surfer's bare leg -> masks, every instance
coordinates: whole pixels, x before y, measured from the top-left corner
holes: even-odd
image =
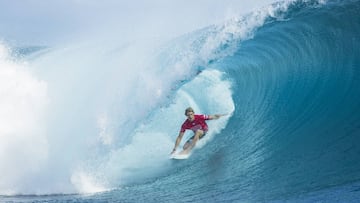
[[[202,135],[203,137],[204,131],[202,130],[197,130],[195,133],[195,135],[192,141],[193,142],[187,142],[185,143],[183,148],[184,150],[184,152],[188,153],[196,144],[198,140],[199,140]]]
[[[191,142],[190,140],[186,142],[183,147],[183,150],[185,150],[190,146]]]

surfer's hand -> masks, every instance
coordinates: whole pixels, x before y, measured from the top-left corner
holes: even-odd
[[[224,115],[225,114],[215,114],[211,117],[214,119],[217,119]]]
[[[214,115],[215,119],[221,118],[220,117],[228,115],[229,114],[216,114]]]

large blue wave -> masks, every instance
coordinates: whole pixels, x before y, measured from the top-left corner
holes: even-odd
[[[271,21],[257,30],[254,38],[240,44],[234,55],[220,60],[217,65],[228,72],[231,78],[237,82],[234,86],[235,113],[223,135],[227,138],[215,140],[223,144],[224,148],[219,148],[226,153],[226,164],[231,163],[231,169],[224,169],[232,175],[232,181],[237,180],[233,187],[241,188],[237,195],[241,198],[258,200],[292,196],[358,181],[360,177],[359,170],[360,98],[360,82],[359,78],[360,64],[360,34],[360,1],[331,1],[325,6],[316,6],[298,3],[290,7],[284,17],[284,21]]]
[[[208,69],[215,69],[225,72],[227,80],[232,81],[233,95],[235,110],[225,129],[185,163],[174,163],[179,167],[166,177],[149,184],[131,188],[136,192],[147,191],[143,197],[163,200],[177,198],[182,201],[206,201],[210,199],[218,201],[256,201],[285,200],[310,201],[308,194],[317,191],[327,191],[318,196],[314,195],[312,200],[335,201],[334,194],[338,200],[354,200],[360,196],[353,187],[345,189],[332,189],[358,182],[360,178],[360,139],[360,49],[360,1],[330,1],[325,5],[314,2],[299,2],[292,3],[285,12],[279,10],[276,18],[268,17],[263,26],[256,30],[252,38],[244,41],[241,37],[231,36],[216,50],[217,58],[209,61]],[[148,187],[158,188],[155,195]],[[235,52],[229,55],[223,54],[230,50]]]
[[[125,74],[123,83],[116,82],[116,76],[105,82],[97,82],[88,89],[83,85],[75,89],[70,85],[77,83],[70,80],[69,90],[90,95],[102,88],[123,85],[135,78],[142,80],[133,84],[131,91],[122,94],[113,102],[124,103],[122,97],[128,98],[124,104],[139,105],[120,110],[111,102],[96,101],[89,104],[82,99],[73,99],[82,103],[69,110],[74,110],[85,104],[87,114],[76,119],[86,119],[90,107],[106,104],[112,113],[99,116],[100,136],[105,146],[96,146],[96,155],[92,155],[83,167],[71,175],[71,182],[81,192],[92,192],[95,184],[95,190],[111,189],[109,191],[87,196],[76,195],[32,198],[47,201],[51,199],[66,200],[75,198],[80,201],[169,202],[243,201],[247,202],[292,201],[359,201],[360,156],[360,4],[358,0],[339,1],[297,1],[290,3],[277,3],[258,12],[214,26],[208,27],[174,40],[158,52],[155,58],[156,69],[146,72],[139,77],[134,74]],[[182,110],[191,104],[197,111],[207,113],[231,113],[225,120],[211,121],[210,126],[212,130],[207,138],[187,161],[167,161],[181,121]],[[55,53],[45,54],[46,58],[35,59],[35,64],[41,78],[54,80],[62,76],[43,73],[38,67],[63,55],[62,50]],[[121,59],[111,57],[124,50],[111,48],[111,53],[105,59],[112,58],[108,65]],[[135,109],[141,113],[129,118],[122,118],[118,113],[132,114]],[[108,119],[114,119],[120,124],[109,131]],[[80,152],[75,143],[83,143],[83,139],[78,138],[70,149]],[[92,122],[78,122],[70,127],[87,125]],[[113,137],[108,134],[131,135],[125,138]],[[96,81],[110,78],[100,75],[96,75]],[[147,97],[154,99],[150,104],[142,101]],[[93,130],[75,130],[76,135]],[[60,84],[55,83],[48,88],[59,88]],[[103,72],[114,74],[112,70],[104,68]],[[55,189],[48,193],[66,193]],[[86,159],[85,152],[81,153],[80,159]],[[60,127],[69,127],[65,120]],[[81,72],[74,67],[71,73]],[[110,98],[105,94],[99,94],[103,98]],[[114,140],[123,144],[111,144]],[[149,76],[160,80],[154,82]],[[133,55],[125,54],[122,59]],[[67,132],[54,132],[63,135]],[[49,151],[63,150],[55,148]]]

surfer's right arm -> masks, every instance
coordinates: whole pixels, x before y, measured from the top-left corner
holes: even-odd
[[[172,152],[170,153],[172,154],[176,152],[176,150],[180,143],[184,134],[184,132],[180,132],[176,140],[174,148]]]

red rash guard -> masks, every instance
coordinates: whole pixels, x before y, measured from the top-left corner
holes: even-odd
[[[205,120],[209,120],[209,116],[207,115],[194,115],[194,119],[195,120],[191,121],[188,119],[187,118],[183,124],[182,124],[180,132],[185,132],[185,130],[189,129],[195,132],[200,129],[204,131],[205,133],[208,129],[208,127],[205,121]]]

